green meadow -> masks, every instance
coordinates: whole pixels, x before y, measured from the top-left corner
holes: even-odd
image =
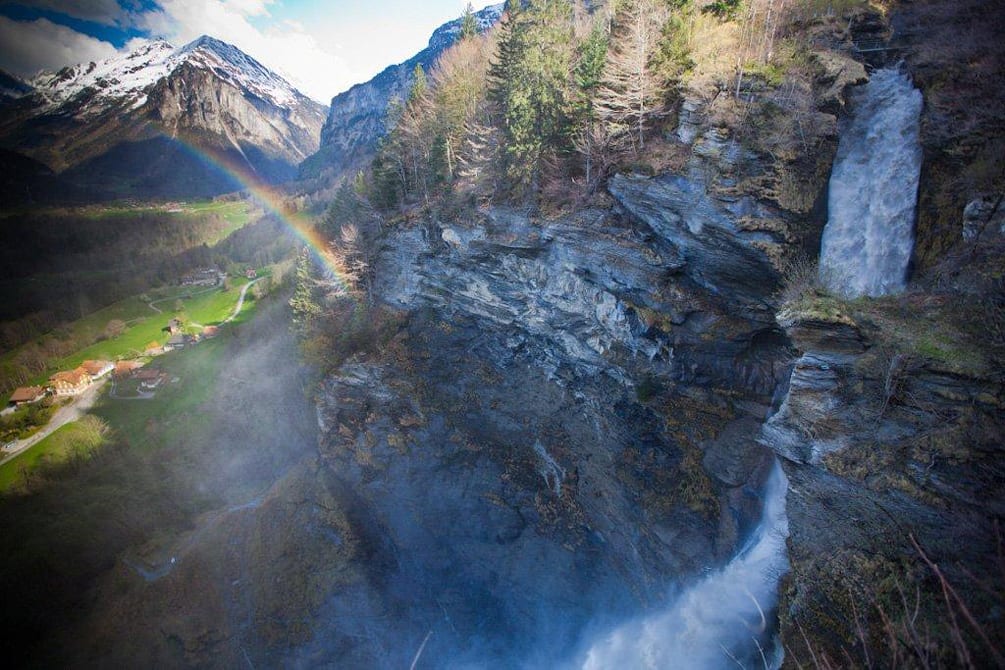
[[[74,324],[71,328],[102,328],[109,320],[118,318],[127,324],[124,332],[117,337],[97,342],[49,365],[51,370],[69,370],[76,367],[85,360],[93,359],[114,360],[143,356],[147,345],[154,342],[163,345],[170,335],[164,330],[170,319],[179,318],[186,324],[216,325],[225,320],[233,311],[239,298],[241,289],[249,280],[243,279],[234,282],[229,289],[215,288],[209,289],[187,287],[183,290],[174,290],[156,301],[156,306],[162,311],[158,314],[146,303],[136,298],[132,298],[95,313]],[[181,301],[183,308],[177,312],[174,308],[177,301]],[[248,309],[250,301],[246,301],[243,309]],[[44,381],[47,377],[42,376],[38,381]]]

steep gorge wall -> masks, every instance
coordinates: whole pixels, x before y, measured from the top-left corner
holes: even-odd
[[[787,510],[792,568],[777,612],[790,664],[811,665],[814,652],[839,660],[856,644],[854,613],[871,607],[871,597],[895,598],[898,578],[923,574],[910,540],[912,533],[936,561],[973,560],[983,570],[993,555],[993,521],[1000,516],[1001,384],[980,365],[960,369],[937,361],[896,359],[883,310],[851,315],[826,301],[777,313],[785,263],[801,250],[815,254],[826,213],[822,208],[847,87],[865,80],[866,69],[826,38],[812,50],[810,74],[788,83],[799,114],[779,114],[777,91],[759,80],[747,85],[757,113],[743,117],[731,95],[688,90],[674,134],[686,151],[679,167],[658,176],[618,175],[590,207],[549,220],[490,206],[449,221],[431,215],[387,230],[374,261],[376,297],[399,313],[373,355],[354,358],[325,380],[316,400],[320,451],[260,501],[221,522],[227,531],[179,552],[180,567],[153,590],[160,604],[181,602],[199,616],[177,618],[159,632],[158,660],[227,668],[237,663],[405,667],[420,653],[429,666],[491,662],[545,667],[578,656],[583,635],[664,606],[673,591],[713,572],[732,557],[762,519],[763,489],[776,453],[790,482]],[[920,294],[902,323],[925,329],[932,300]],[[236,552],[247,541],[255,552]]]

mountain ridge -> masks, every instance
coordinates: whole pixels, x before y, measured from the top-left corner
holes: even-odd
[[[443,24],[434,30],[426,47],[415,55],[400,63],[388,66],[368,81],[356,84],[332,98],[327,118],[321,131],[320,148],[300,166],[300,179],[311,178],[333,170],[338,174],[362,166],[371,156],[378,142],[388,131],[384,123],[388,104],[395,97],[403,99],[412,83],[416,66],[420,65],[427,71],[434,65],[441,54],[456,41],[461,29],[462,17]],[[486,7],[474,13],[479,31],[484,31],[496,24],[502,15],[504,5],[500,3]]]
[[[111,196],[212,196],[233,188],[234,179],[218,170],[216,175],[197,165],[208,157],[210,163],[228,165],[255,182],[277,183],[294,177],[298,164],[317,149],[326,109],[237,47],[207,35],[178,48],[163,40],[147,42],[127,54],[101,61],[72,65],[55,72],[42,72],[27,83],[32,90],[6,104],[0,123],[0,146],[42,163],[54,171]],[[197,180],[185,179],[184,174],[198,173],[204,177]]]

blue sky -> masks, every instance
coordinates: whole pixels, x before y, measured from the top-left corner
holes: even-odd
[[[335,94],[360,81],[364,81],[388,65],[402,61],[423,48],[435,27],[461,15],[467,0],[183,0],[0,0],[0,68],[26,78],[43,69],[56,69],[69,64],[107,58],[136,46],[141,41],[159,36],[179,46],[205,33],[231,43],[283,74],[307,94],[325,103]],[[477,10],[490,2],[473,2]]]

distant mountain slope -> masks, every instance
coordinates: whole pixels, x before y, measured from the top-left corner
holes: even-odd
[[[415,65],[420,64],[428,71],[442,52],[456,41],[461,27],[461,19],[457,19],[443,25],[434,31],[426,48],[411,58],[399,64],[390,66],[367,82],[356,85],[333,98],[321,135],[320,149],[301,166],[301,178],[318,177],[326,172],[343,173],[347,170],[361,166],[370,158],[377,143],[387,132],[384,124],[388,102],[395,97],[403,99],[412,83]],[[495,24],[503,13],[503,4],[496,4],[475,13],[480,29],[484,30]]]
[[[32,87],[26,82],[15,76],[0,69],[0,103],[6,102],[12,100],[22,97],[32,91]]]
[[[178,49],[163,41],[150,42],[128,54],[97,63],[81,64],[38,75],[30,81],[31,91],[7,104],[0,113],[0,146],[26,155],[95,189],[124,176],[134,177],[125,189],[121,181],[114,184],[116,195],[148,195],[147,184],[156,186],[156,195],[209,195],[233,188],[233,180],[220,168],[203,167],[193,179],[194,165],[223,163],[263,182],[278,182],[294,177],[297,165],[317,149],[326,108],[298,92],[288,82],[233,46],[206,35]]]
[[[55,201],[72,201],[83,200],[86,194],[79,187],[56,175],[45,165],[26,156],[0,148],[0,202],[6,206],[31,205]]]

